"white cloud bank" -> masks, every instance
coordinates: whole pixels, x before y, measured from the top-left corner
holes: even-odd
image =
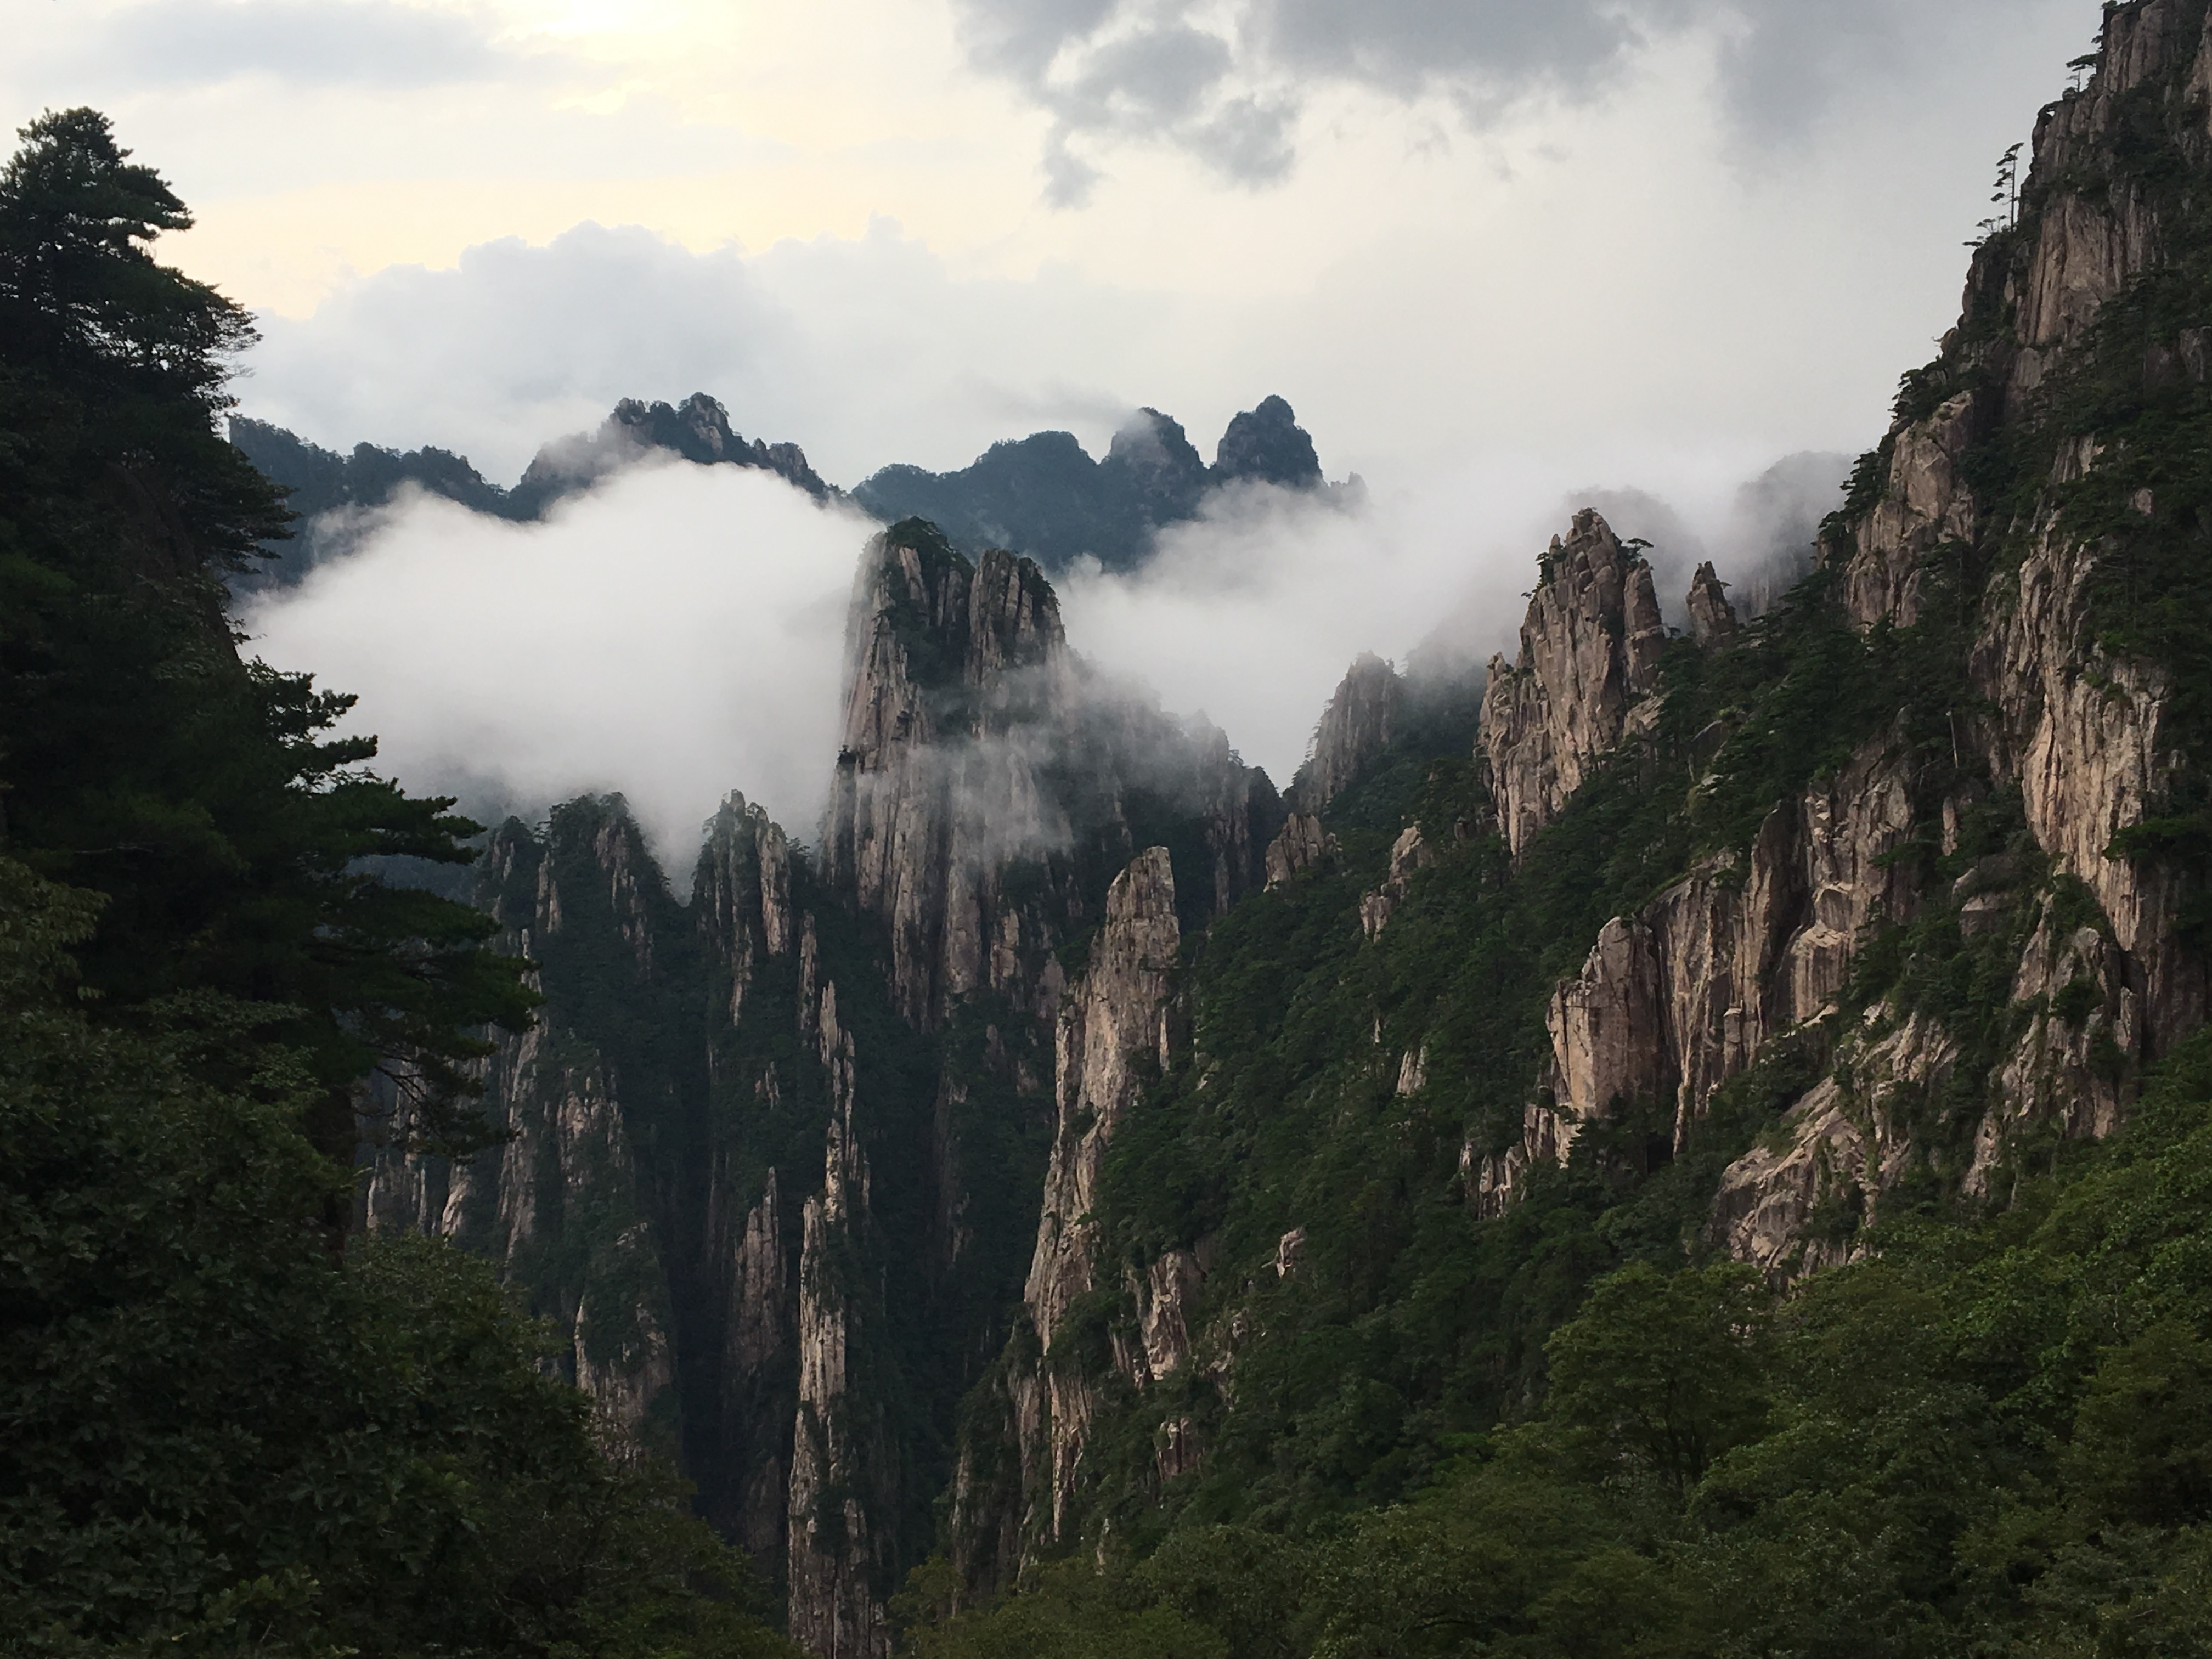
[[[640,466],[560,507],[545,524],[514,525],[417,495],[395,504],[354,554],[316,569],[301,587],[265,596],[243,618],[252,650],[280,668],[314,672],[321,686],[360,696],[349,727],[380,737],[378,767],[417,793],[459,793],[465,809],[532,811],[585,792],[621,790],[677,881],[687,879],[700,827],[728,789],[738,787],[802,836],[817,819],[836,750],[841,634],[858,549],[873,526],[848,509],[824,508],[765,472],[681,464]]]
[[[255,651],[279,667],[314,672],[324,686],[360,696],[350,727],[380,738],[380,767],[418,793],[455,793],[475,815],[535,814],[581,792],[623,793],[672,878],[688,878],[701,826],[729,789],[741,789],[802,839],[816,834],[836,750],[846,602],[872,522],[847,507],[823,507],[767,472],[672,462],[638,465],[558,507],[545,523],[514,524],[413,494],[386,510],[354,551],[255,601],[243,620]],[[1206,714],[1281,786],[1295,773],[1326,701],[1354,655],[1370,649],[1402,661],[1424,645],[1468,663],[1511,646],[1537,553],[1579,500],[1565,475],[1526,458],[1468,469],[1420,492],[1340,501],[1257,486],[1214,497],[1205,517],[1168,532],[1153,562],[1133,575],[1079,571],[1059,584],[1071,645],[1118,678],[1148,684],[1172,713]],[[1622,491],[1621,534],[1670,533],[1727,544],[1732,496],[1717,478],[1668,504]]]

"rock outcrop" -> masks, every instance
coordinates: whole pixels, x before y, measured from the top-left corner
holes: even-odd
[[[1264,775],[1242,765],[1216,729],[1187,730],[1137,697],[1099,679],[1067,649],[1054,592],[1034,562],[994,550],[973,565],[927,525],[908,520],[870,544],[849,614],[844,731],[823,836],[825,877],[890,930],[891,990],[898,1007],[918,1027],[939,1026],[963,997],[991,991],[1042,1020],[1051,1019],[1062,985],[1053,951],[1095,916],[1095,894],[1134,850],[1133,819],[1165,812],[1196,822],[1212,868],[1191,871],[1186,901],[1214,914],[1265,883],[1265,850],[1280,823],[1280,807]]]
[[[1094,1216],[1108,1149],[1127,1114],[1170,1060],[1171,977],[1182,937],[1173,870],[1165,848],[1142,852],[1115,880],[1085,968],[1071,984],[1055,1026],[1055,1129],[1024,1301],[1026,1320],[1010,1343],[963,1442],[953,1487],[951,1536],[963,1580],[981,1590],[1011,1581],[1024,1563],[1068,1542],[1075,1505],[1086,1484],[1085,1449],[1109,1376],[1141,1389],[1188,1363],[1194,1344],[1194,1308],[1211,1268],[1211,1243],[1161,1253],[1142,1267],[1111,1267],[1102,1261]],[[1158,1448],[1160,1479],[1194,1468],[1202,1453],[1194,1424],[1171,1424]],[[1117,1291],[1126,1297],[1133,1316],[1127,1325],[1097,1323],[1099,1297]]]
[[[2154,108],[2191,166],[2212,166],[2212,31],[2175,0],[2108,9],[2094,76],[2039,122],[2021,223],[1977,249],[1961,320],[1931,366],[1908,380],[1898,420],[1821,548],[1843,613],[1861,629],[1918,629],[1912,649],[1966,654],[1978,708],[1947,713],[1948,741],[1913,755],[1895,731],[1868,744],[1837,777],[1768,818],[1743,866],[1716,862],[1613,924],[1552,1006],[1553,1059],[1520,1146],[1467,1160],[1471,1196],[1486,1210],[1509,1201],[1528,1159],[1566,1154],[1581,1125],[1640,1097],[1673,1102],[1679,1143],[1717,1087],[1773,1043],[1833,1015],[1854,953],[1874,930],[1933,912],[2009,969],[2009,1033],[1996,1051],[1896,998],[1878,1000],[1833,1041],[1833,1071],[1789,1113],[1784,1138],[1748,1152],[1724,1177],[1712,1235],[1733,1253],[1786,1277],[1845,1259],[1898,1181],[1930,1165],[1967,1197],[1998,1197],[2011,1147],[2023,1133],[2102,1136],[2123,1119],[2132,1076],[2206,1017],[2205,968],[2180,933],[2189,879],[2173,860],[2121,855],[2122,837],[2162,811],[2175,776],[2174,690],[2164,672],[2100,635],[2092,596],[2112,542],[2069,527],[2063,503],[2126,456],[2066,423],[2047,394],[2096,343],[2094,325],[2106,306],[2159,266],[2168,244],[2158,191],[2122,158]],[[1599,685],[1573,700],[1600,738],[1626,734],[1604,674],[1558,668],[1544,687],[1494,688],[1485,725],[1504,824],[1516,846],[1573,785],[1558,763],[1557,686]],[[2026,835],[1935,891],[1917,891],[1907,841],[1954,853],[1970,804],[2016,794]],[[1999,517],[1974,495],[1968,460],[1993,439],[2041,471],[2041,496],[2017,517]],[[1556,663],[1612,665],[1552,607],[1523,650],[1523,681],[1540,643]],[[2146,381],[2203,377],[2205,352],[2186,332],[2141,352]],[[1943,1091],[1981,1103],[1966,1143],[1940,1143],[1923,1103]],[[1697,636],[1725,650],[1736,630],[1700,616],[1699,592],[1721,599],[1702,570],[1690,606]],[[1995,569],[1985,591],[1960,590],[1956,550],[1971,548]],[[1936,581],[1967,619],[1930,621]],[[2148,489],[2120,492],[2147,526],[2158,504]]]
[[[1352,664],[1328,706],[1316,730],[1312,750],[1285,794],[1285,803],[1298,813],[1319,814],[1389,744],[1402,718],[1407,692],[1404,681],[1389,663],[1370,653],[1362,653]]]
[[[1297,813],[1289,817],[1265,854],[1266,884],[1270,890],[1283,886],[1304,870],[1319,867],[1337,848],[1336,837],[1328,832],[1317,815]]]
[[[890,1650],[884,1610],[873,1585],[884,1580],[892,1565],[880,1537],[893,1501],[884,1489],[892,1472],[878,1403],[863,1400],[852,1389],[848,1362],[865,1344],[853,1273],[871,1212],[869,1169],[854,1118],[854,1039],[839,1026],[836,985],[823,985],[815,1022],[831,1095],[821,1188],[807,1199],[803,1211],[797,1328],[798,1386],[787,1510],[789,1617],[792,1638],[820,1659],[878,1659]]]
[[[1115,880],[1088,968],[1067,997],[1055,1034],[1057,1127],[1045,1184],[1036,1249],[1023,1298],[1041,1357],[1035,1371],[1013,1383],[1024,1400],[1023,1460],[1041,1509],[1032,1527],[1047,1544],[1060,1539],[1096,1400],[1097,1381],[1066,1338],[1069,1310],[1098,1285],[1092,1212],[1107,1146],[1146,1081],[1168,1062],[1167,997],[1180,939],[1172,871],[1165,848],[1145,851]],[[1140,1376],[1188,1346],[1181,1309],[1188,1273],[1171,1259],[1145,1282],[1146,1343]]]
[[[1893,858],[1914,828],[1911,763],[1893,734],[1886,733],[1840,772],[1771,812],[1740,865],[1732,855],[1708,858],[1632,917],[1614,918],[1600,934],[1578,975],[1556,989],[1546,1020],[1552,1050],[1517,1146],[1486,1155],[1471,1147],[1468,1161],[1470,1199],[1482,1213],[1495,1214],[1510,1200],[1529,1162],[1565,1158],[1583,1124],[1640,1102],[1665,1107],[1677,1149],[1686,1145],[1718,1086],[1751,1063],[1770,1041],[1829,1012],[1844,985],[1855,943],[1871,926],[1911,921],[1917,902],[1908,869]]]
[[[904,1365],[880,1310],[886,1293],[927,1302],[927,1237],[884,1237],[874,1220],[868,1137],[884,1142],[902,1170],[921,1168],[932,1126],[926,1100],[897,1097],[891,1070],[872,1073],[842,1012],[847,973],[866,985],[872,965],[821,938],[807,896],[812,878],[778,825],[733,795],[711,823],[687,906],[677,903],[619,799],[580,801],[556,809],[543,837],[512,823],[494,835],[483,879],[506,947],[536,961],[547,1000],[537,1028],[503,1043],[486,1064],[486,1107],[510,1137],[465,1164],[378,1155],[366,1188],[365,1221],[443,1234],[496,1261],[532,1307],[572,1336],[562,1367],[590,1395],[606,1443],[672,1458],[699,1488],[701,1507],[786,1587],[789,1627],[817,1654],[872,1658],[888,1650],[882,1607],[904,1565],[896,1556],[908,1472],[928,1489],[944,1478],[884,1424],[881,1376]],[[948,1433],[953,1398],[939,1398],[931,1436]],[[969,1316],[947,1297],[945,1319]]]
[[[1711,563],[1706,561],[1698,567],[1685,603],[1692,637],[1701,646],[1731,637],[1737,630],[1738,618],[1725,593],[1727,585],[1719,580]]]
[[[1494,657],[1489,667],[1481,713],[1481,740],[1501,831],[1516,855],[1577,789],[1591,766],[1620,740],[1635,705],[1652,690],[1666,638],[1649,567],[1624,548],[1601,517],[1588,510],[1577,514],[1565,542],[1556,538],[1540,565],[1540,577],[1522,628],[1518,663]]]

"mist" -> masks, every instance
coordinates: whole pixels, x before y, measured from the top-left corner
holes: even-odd
[[[510,523],[415,494],[369,517],[348,553],[250,604],[242,621],[259,655],[361,698],[349,726],[380,738],[379,768],[418,793],[453,793],[472,817],[536,816],[583,792],[623,793],[672,878],[687,880],[702,825],[729,789],[744,791],[800,840],[817,833],[837,748],[846,604],[874,522],[851,507],[815,501],[762,470],[649,459],[614,472],[538,523]],[[1525,455],[1493,457],[1404,489],[1371,492],[1356,483],[1316,493],[1253,484],[1213,493],[1198,520],[1170,527],[1137,571],[1109,574],[1087,561],[1056,582],[1070,643],[1109,680],[1143,687],[1173,716],[1210,719],[1243,757],[1285,786],[1305,757],[1318,717],[1354,656],[1370,649],[1419,676],[1466,676],[1498,650],[1511,655],[1539,554],[1577,506],[1597,506],[1621,535],[1646,537],[1670,615],[1697,560],[1712,557],[1745,599],[1773,586],[1837,495],[1844,456],[1795,455],[1742,483],[1727,458],[1647,458],[1636,471],[1673,477],[1666,495],[1630,486],[1577,487],[1562,465]]]
[[[800,837],[812,834],[836,754],[842,625],[858,550],[874,526],[850,508],[824,507],[767,472],[678,463],[634,466],[557,507],[544,524],[514,525],[416,494],[381,513],[349,555],[318,568],[300,587],[260,598],[242,616],[250,650],[281,669],[313,672],[320,687],[359,695],[346,729],[378,736],[377,769],[419,793],[453,793],[472,814],[537,816],[552,803],[588,792],[622,792],[667,871],[687,881],[702,827],[728,789],[740,788]]]
[[[1692,571],[1706,558],[1749,597],[1771,604],[1780,572],[1808,569],[1813,528],[1838,501],[1847,456],[1810,453],[1775,464],[1746,483],[1735,456],[1650,457],[1622,462],[1629,470],[1669,479],[1665,494],[1632,486],[1579,487],[1568,463],[1528,455],[1496,455],[1397,491],[1349,489],[1316,495],[1252,485],[1210,496],[1200,519],[1165,530],[1151,562],[1127,575],[1080,568],[1060,584],[1071,643],[1109,669],[1150,685],[1169,711],[1211,718],[1243,756],[1285,785],[1305,757],[1322,710],[1356,655],[1371,650],[1418,678],[1475,672],[1494,651],[1512,656],[1539,555],[1580,507],[1596,507],[1620,535],[1648,539],[1663,611],[1679,626]]]

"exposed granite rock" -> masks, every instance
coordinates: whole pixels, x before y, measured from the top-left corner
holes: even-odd
[[[2030,830],[2057,875],[2084,882],[2104,913],[2099,924],[2059,923],[2048,900],[2012,980],[2023,1034],[1984,1082],[1990,1103],[1960,1182],[1967,1194],[1993,1197],[2015,1136],[2036,1125],[2070,1136],[2103,1136],[2120,1121],[2132,1073],[2205,1018],[2204,967],[2178,939],[2183,893],[2167,868],[2109,855],[2116,836],[2159,811],[2169,779],[2169,687],[2154,666],[2108,651],[2090,626],[2087,586],[2101,550],[2062,535],[2049,496],[2026,519],[2027,556],[2002,563],[1985,599],[1971,669],[1988,713],[1954,727],[1958,763],[1984,766],[1996,786],[2020,788]],[[1977,250],[1965,311],[2008,317],[2010,327],[1968,348],[1965,326],[1946,337],[1941,367],[1984,366],[1979,384],[1893,431],[1883,494],[1826,556],[1844,559],[1843,592],[1858,622],[1911,623],[1921,613],[1922,561],[1942,543],[1984,535],[1957,465],[1966,447],[1995,425],[2037,419],[2036,394],[2110,300],[2164,256],[2162,229],[2139,180],[2109,164],[2147,97],[2193,111],[2199,160],[2212,162],[2212,22],[2191,28],[2178,0],[2107,9],[2094,75],[2043,113],[2024,201],[2033,204],[2033,243],[2022,258],[2001,239]],[[1846,1200],[1868,1218],[1887,1182],[1900,1130],[1879,1102],[1855,1097],[1869,1070],[1923,1084],[1950,1061],[1941,1032],[1876,1010],[1877,1026],[1895,1029],[1855,1054],[1792,1115],[1795,1139],[1784,1151],[1756,1151],[1729,1171],[1716,1224],[1734,1252],[1779,1271],[1802,1272],[1832,1257],[1835,1246],[1811,1221],[1816,1209]],[[1987,859],[1962,878],[1953,897],[1966,936],[1985,939],[2008,923],[2017,873]],[[2049,477],[2054,493],[2099,467],[2105,451],[2094,434],[2058,434]],[[2146,355],[2146,380],[2198,376],[2203,344],[2186,333]],[[1955,820],[1947,805],[1942,845],[1955,848]],[[2138,491],[2134,507],[2148,516],[2156,503]]]
[[[1410,825],[1394,841],[1386,881],[1379,890],[1362,896],[1359,912],[1364,935],[1370,940],[1379,936],[1407,890],[1414,873],[1434,864],[1435,857],[1418,825]]]
[[[1846,1063],[1793,1107],[1784,1121],[1790,1138],[1781,1149],[1758,1146],[1727,1170],[1713,1210],[1712,1234],[1734,1258],[1761,1267],[1779,1281],[1851,1260],[1861,1250],[1857,1236],[1876,1218],[1881,1199],[1914,1164],[1916,1154],[1905,1120],[1911,1103],[1942,1087],[1956,1063],[1958,1050],[1939,1027],[1915,1016],[1843,1048]]]
[[[1326,831],[1318,815],[1295,814],[1285,820],[1280,832],[1267,848],[1265,856],[1267,889],[1272,890],[1284,885],[1303,871],[1319,866],[1326,858],[1338,850],[1336,839]]]
[[[1054,1364],[1054,1344],[1070,1306],[1096,1286],[1091,1215],[1108,1145],[1121,1116],[1133,1103],[1150,1070],[1168,1062],[1167,997],[1180,939],[1172,870],[1165,848],[1144,851],[1114,883],[1088,969],[1067,995],[1056,1034],[1058,1123],[1024,1302],[1042,1357],[1034,1381],[1038,1408],[1022,1446],[1029,1486],[1043,1510],[1033,1522],[1047,1540],[1058,1540],[1078,1479],[1081,1451],[1096,1406],[1095,1383],[1073,1363]],[[1154,1312],[1148,1323],[1146,1352],[1169,1343],[1168,1327],[1182,1332],[1182,1267],[1146,1286]]]
[[[1979,434],[1984,416],[1982,398],[1966,391],[1945,402],[1936,412],[1893,433],[1884,491],[1876,504],[1855,526],[1842,576],[1845,609],[1863,627],[1887,619],[1903,628],[1920,619],[1922,560],[1940,544],[1971,539],[1977,526],[1972,500],[1958,473],[1960,459]]]
[[[2024,953],[2012,990],[2013,1001],[2033,1009],[2027,1029],[1996,1076],[1995,1107],[1980,1123],[1962,1188],[1971,1196],[1985,1197],[2017,1133],[2033,1125],[2051,1125],[2067,1139],[2101,1139],[2119,1126],[2124,1103],[2122,1060],[2143,1049],[2140,1000],[2129,981],[2127,956],[2094,926],[2055,929],[2047,909]]]
[[[1698,567],[1685,603],[1692,639],[1703,645],[1733,637],[1738,628],[1737,617],[1725,594],[1726,584],[1719,580],[1711,563],[1706,561]]]
[[[1559,811],[1598,758],[1615,746],[1623,734],[1632,704],[1652,690],[1666,637],[1648,566],[1626,551],[1595,512],[1577,513],[1566,540],[1553,539],[1522,628],[1518,664],[1497,657],[1490,664],[1481,712],[1480,744],[1487,762],[1502,833],[1515,854]]]
[[[1856,941],[1871,923],[1910,921],[1918,906],[1908,867],[1890,859],[1913,830],[1911,765],[1893,735],[1885,732],[1832,778],[1771,812],[1744,859],[1709,858],[1632,917],[1613,919],[1601,932],[1580,974],[1555,991],[1547,1018],[1553,1054],[1516,1145],[1495,1152],[1470,1147],[1462,1163],[1468,1200],[1480,1213],[1497,1214],[1511,1201],[1531,1161],[1565,1158],[1583,1125],[1638,1099],[1668,1104],[1681,1146],[1722,1084],[1752,1062],[1766,1042],[1826,1012],[1845,981]]]
[[[940,1023],[954,998],[982,988],[1002,991],[1020,1005],[1042,1009],[1057,995],[1044,917],[1007,902],[1001,884],[1010,865],[1038,862],[1073,844],[1068,817],[1041,778],[1054,732],[1078,699],[1054,597],[1035,563],[994,551],[973,567],[926,527],[911,521],[875,538],[864,558],[848,619],[844,729],[824,834],[825,876],[890,929],[893,999],[916,1024]]]
[[[1066,647],[1054,592],[1034,562],[994,550],[972,565],[927,525],[908,520],[870,543],[849,613],[844,732],[823,836],[826,878],[890,929],[892,994],[903,1014],[923,1028],[941,1024],[957,1000],[980,990],[995,991],[1041,1019],[1050,1019],[1062,981],[1052,951],[1090,918],[1085,892],[1091,870],[1118,868],[1132,852],[1131,810],[1140,797],[1196,821],[1212,864],[1206,908],[1217,914],[1264,880],[1264,850],[1279,826],[1281,808],[1263,774],[1243,765],[1214,727],[1184,728],[1132,694],[1097,678]]]
[[[867,1164],[854,1121],[854,1037],[839,1025],[835,984],[823,987],[817,1023],[822,1062],[830,1079],[832,1102],[821,1188],[803,1206],[798,1328],[799,1380],[787,1510],[789,1626],[793,1638],[820,1659],[878,1659],[890,1652],[889,1626],[871,1582],[889,1565],[875,1519],[889,1509],[884,1440],[872,1411],[848,1389],[848,1353],[857,1336],[854,1288],[848,1281],[854,1241],[869,1224],[870,1185]]]
[[[2147,1052],[2154,1056],[2205,1018],[2207,1000],[2203,963],[2180,945],[2176,931],[2183,896],[2174,875],[2160,866],[2106,855],[2117,834],[2154,813],[2168,781],[2164,733],[2170,690],[2156,670],[2134,659],[2112,656],[2087,634],[2085,586],[2094,562],[2094,550],[2066,543],[2046,530],[2020,568],[2007,603],[1996,606],[1975,654],[1976,678],[1999,713],[1987,739],[1997,778],[2019,784],[2036,839],[2064,872],[2087,882],[2106,912],[2140,999]],[[2079,451],[2061,457],[2058,481],[2081,463]]]
[[[1370,653],[1363,653],[1353,663],[1326,708],[1316,732],[1312,753],[1298,771],[1285,795],[1285,803],[1298,813],[1318,814],[1388,745],[1404,711],[1406,684],[1390,664]]]

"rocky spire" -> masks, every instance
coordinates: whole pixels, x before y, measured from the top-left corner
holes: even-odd
[[[836,985],[824,984],[815,1024],[832,1097],[822,1187],[803,1206],[798,1327],[799,1389],[788,1498],[788,1616],[792,1637],[817,1659],[883,1659],[890,1646],[884,1612],[870,1583],[885,1549],[877,1525],[888,1509],[882,1490],[889,1477],[884,1437],[869,1407],[854,1397],[849,1377],[850,1356],[866,1338],[857,1323],[854,1288],[848,1281],[857,1241],[870,1226],[870,1176],[854,1117],[854,1044],[838,1020]]]
[[[916,1024],[935,1024],[958,995],[988,987],[1034,1006],[1053,994],[1042,981],[1053,941],[1003,888],[1008,867],[1069,850],[1074,830],[1040,768],[1057,749],[1079,702],[1054,592],[1034,562],[994,550],[972,565],[925,522],[908,520],[874,538],[865,552],[848,617],[843,731],[823,836],[824,876],[890,928],[891,991],[900,1010]]]
[[[1287,791],[1286,805],[1296,812],[1317,815],[1389,742],[1405,707],[1406,684],[1389,662],[1364,652],[1352,665],[1317,725],[1311,753]]]
[[[1264,881],[1264,852],[1282,817],[1265,774],[1243,765],[1216,727],[1170,720],[1152,702],[1094,674],[1066,648],[1054,592],[1035,562],[993,550],[971,564],[925,521],[906,520],[870,542],[848,614],[844,730],[823,839],[825,878],[890,929],[891,992],[900,1010],[918,1026],[939,1024],[959,998],[988,988],[1048,1021],[1062,983],[1052,951],[1094,917],[1097,894],[1134,850],[1131,809],[1164,810],[1190,823],[1212,868],[1193,871],[1186,902],[1216,913]]]
[[[1168,1063],[1167,994],[1180,940],[1174,881],[1167,848],[1144,851],[1115,881],[1087,968],[1063,1005],[1055,1037],[1057,1130],[1048,1170],[1036,1248],[1024,1300],[1042,1352],[1048,1357],[1069,1308],[1096,1285],[1097,1267],[1090,1218],[1109,1145],[1121,1118],[1134,1103],[1150,1068]],[[1076,1367],[1043,1363],[1028,1385],[1040,1391],[1041,1409],[1026,1462],[1043,1471],[1048,1501],[1048,1534],[1058,1538],[1093,1407],[1092,1385]]]
[[[1540,580],[1522,627],[1518,664],[1497,655],[1490,665],[1481,712],[1480,744],[1487,760],[1502,833],[1516,855],[1565,803],[1596,760],[1621,740],[1633,706],[1653,690],[1666,637],[1648,565],[1626,550],[1595,511],[1577,512],[1565,541],[1555,538],[1540,564]]]
[[[1707,644],[1732,636],[1739,626],[1735,614],[1725,594],[1726,584],[1718,580],[1711,562],[1701,562],[1696,570],[1686,602],[1692,637],[1699,644]]]

